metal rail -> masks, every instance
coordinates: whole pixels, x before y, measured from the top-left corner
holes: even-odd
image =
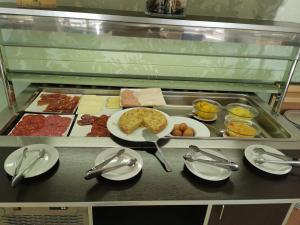
[[[6,71],[4,63],[4,60],[1,49],[0,47],[0,71],[1,79],[3,83],[4,91],[6,98],[8,106],[9,109],[13,111],[16,104],[16,100],[14,92],[13,87],[10,81],[8,80]]]
[[[10,8],[0,7],[0,14],[16,15],[31,16],[50,17],[71,18],[92,20],[113,21],[117,22],[138,23],[165,25],[177,26],[200,27],[221,28],[230,29],[253,30],[266,31],[283,32],[300,33],[300,25],[296,23],[290,23],[270,21],[261,21],[254,23],[254,21],[250,23],[236,23],[223,21],[221,22],[211,21],[197,20],[197,16],[195,19],[176,19],[156,18],[129,16],[111,15],[91,13],[75,12],[65,11],[43,10],[30,9]]]
[[[277,114],[279,114],[283,103],[288,91],[289,86],[295,73],[300,56],[300,47],[297,52],[296,56],[289,71],[287,79],[285,83],[284,82],[284,87],[281,92],[276,96],[276,100],[273,107],[273,111]]]

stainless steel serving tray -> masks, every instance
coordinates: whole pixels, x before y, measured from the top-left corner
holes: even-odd
[[[249,139],[231,138],[223,138],[216,130],[224,128],[224,119],[226,111],[222,112],[217,121],[206,123],[210,129],[211,133],[211,137],[207,138],[183,138],[169,137],[164,141],[166,147],[185,147],[192,143],[199,140],[203,143],[220,148],[226,146],[228,147],[237,146],[236,143],[244,143],[237,145],[240,147],[255,143],[277,143],[282,142],[281,145],[286,142],[295,142],[300,140],[300,132],[286,120],[283,116],[273,114],[269,105],[262,101],[259,97],[254,94],[220,93],[185,91],[177,91],[169,90],[163,92],[167,105],[162,107],[155,107],[165,112],[170,115],[177,115],[186,116],[192,112],[192,102],[196,99],[201,97],[208,98],[218,101],[223,106],[234,102],[247,104],[253,106],[259,111],[259,116],[255,119],[262,131],[261,136]],[[2,135],[0,138],[0,145],[12,146],[16,146],[34,143],[45,143],[52,144],[56,146],[78,146],[95,147],[99,146],[106,147],[113,147],[117,145],[132,146],[137,146],[133,143],[125,142],[116,138],[88,138],[84,137],[80,138],[68,137],[11,137]],[[30,104],[41,90],[52,92],[89,94],[108,95],[119,95],[119,89],[113,89],[84,88],[78,87],[59,87],[55,86],[49,87],[43,87],[31,85],[18,98],[19,114],[22,114],[23,110]],[[8,133],[7,128],[12,126],[17,122],[18,114],[13,113],[9,114],[11,118],[7,118],[7,110],[4,118],[4,114],[0,114],[0,121],[2,125],[2,134]],[[144,145],[137,147],[146,147]],[[10,121],[5,123],[2,121]]]
[[[161,107],[156,107],[156,108],[165,112],[171,116],[176,115],[187,115],[191,114],[192,110],[192,102],[196,99],[200,97],[208,98],[214,100],[218,102],[223,106],[232,103],[241,103],[253,106],[259,111],[259,115],[255,120],[259,126],[261,132],[260,136],[255,137],[259,139],[264,138],[276,138],[287,139],[292,137],[292,133],[291,135],[278,120],[278,116],[273,115],[269,110],[264,109],[264,103],[254,95],[241,94],[223,93],[185,93],[184,95],[180,93],[175,94],[165,94],[165,98],[168,105]],[[211,132],[212,136],[216,137],[220,136],[219,130],[225,129],[224,123],[225,117],[227,114],[227,110],[222,110],[217,120],[212,122],[201,121],[207,125]]]

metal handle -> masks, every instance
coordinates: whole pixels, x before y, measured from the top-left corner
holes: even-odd
[[[24,177],[24,175],[25,174],[21,173],[19,174],[12,179],[11,186],[14,187],[22,181]]]
[[[270,160],[265,160],[264,163],[268,163],[279,164],[284,164],[295,165],[300,166],[300,161],[284,161]]]
[[[223,204],[220,212],[219,219],[220,220],[222,220],[222,218],[225,207]]]
[[[42,154],[41,152],[38,157],[31,162],[27,167],[16,176],[14,177],[13,178],[11,182],[11,186],[14,187],[24,178],[24,174],[25,172],[30,170],[40,158],[44,156],[43,155],[45,151],[44,149]]]
[[[125,151],[125,149],[120,149],[117,153],[112,156],[101,163],[95,166],[89,170],[85,172],[93,171],[101,169],[114,159],[118,157],[124,153]]]
[[[106,168],[104,168],[96,170],[88,171],[85,177],[84,178],[88,180],[89,179],[97,177],[104,173],[106,173],[117,169],[125,166],[127,166],[130,164],[127,162],[123,162],[125,163],[122,163],[118,165]]]
[[[172,170],[172,169],[169,163],[166,159],[159,146],[156,141],[155,143],[154,141],[155,147],[156,145],[157,151],[155,153],[156,156],[159,160],[164,166],[166,171],[169,172],[173,171]]]
[[[13,177],[17,176],[18,175],[20,171],[19,171],[23,162],[24,158],[26,157],[26,153],[28,150],[27,146],[26,148],[23,149],[21,157],[17,164],[16,168],[15,169]]]
[[[238,171],[239,169],[239,165],[235,163],[231,162],[225,163],[221,162],[211,161],[199,159],[196,159],[192,161],[196,161],[207,164],[218,167],[226,169],[230,169],[232,171]]]
[[[263,154],[269,155],[283,160],[287,161],[291,161],[294,159],[292,157],[281,155],[269,152],[264,152]]]
[[[284,100],[287,94],[289,86],[295,73],[297,67],[298,61],[300,57],[300,47],[297,51],[296,56],[291,67],[290,68],[288,75],[283,78],[284,80],[284,87],[279,95],[278,94],[272,109],[273,111],[276,115],[280,114],[280,111]]]

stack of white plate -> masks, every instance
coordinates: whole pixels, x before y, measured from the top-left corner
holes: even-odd
[[[300,110],[289,110],[285,112],[284,115],[292,124],[298,128],[300,128]]]

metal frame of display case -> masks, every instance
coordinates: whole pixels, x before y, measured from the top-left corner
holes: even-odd
[[[13,27],[24,26],[28,29],[34,29],[36,25],[39,27],[45,21],[50,24],[47,29],[50,28],[60,30],[70,30],[76,32],[86,30],[93,33],[97,33],[99,28],[99,22],[104,26],[118,27],[120,22],[122,26],[130,26],[134,24],[139,27],[162,27],[167,30],[178,30],[182,32],[187,31],[204,34],[218,30],[222,31],[224,35],[219,42],[257,43],[268,41],[276,45],[284,45],[297,47],[300,46],[300,25],[293,23],[269,22],[260,22],[246,21],[241,22],[221,21],[205,21],[195,17],[184,19],[169,19],[153,18],[137,16],[108,15],[102,14],[75,12],[13,8],[0,8],[0,20],[3,27]],[[282,82],[278,85],[279,91],[275,98],[275,102],[273,106],[273,112],[279,113],[290,83],[292,79],[299,60],[300,49],[296,50],[294,56],[290,59],[292,63],[288,73],[286,73]],[[0,68],[1,76],[5,89],[5,93],[9,108],[13,110],[16,104],[15,94],[12,84],[8,79],[2,55],[0,53]],[[85,21],[84,27],[80,27],[79,20]],[[204,36],[206,41],[217,41],[209,39],[208,35]],[[88,21],[93,21],[93,23],[85,23]]]
[[[258,40],[264,41],[266,37],[262,34],[266,32],[272,36],[275,44],[295,46],[297,48],[293,57],[291,66],[288,73],[285,74],[284,79],[279,86],[280,91],[277,95],[276,102],[273,109],[278,114],[283,101],[299,60],[300,48],[300,26],[294,24],[270,23],[251,24],[243,23],[204,21],[189,19],[184,20],[152,18],[124,16],[118,16],[88,13],[67,12],[59,11],[39,10],[4,8],[0,8],[0,23],[2,22],[3,27],[15,27],[27,25],[26,28],[30,29],[35,26],[35,22],[42,23],[46,21],[51,23],[52,28],[59,30],[71,29],[75,32],[82,31],[80,27],[76,26],[72,26],[71,20],[80,20],[103,21],[107,22],[109,26],[115,26],[119,22],[126,26],[130,26],[138,22],[140,27],[158,27],[163,26],[167,29],[174,30],[179,30],[183,28],[196,33],[205,33],[215,29],[220,29],[223,31],[230,30],[229,34],[224,36],[224,39],[219,42],[230,41],[244,43],[254,43]],[[291,210],[299,199],[267,199],[249,200],[241,199],[243,200],[213,201],[166,201],[159,201],[95,202],[76,202],[72,203],[68,202],[18,202],[18,206],[42,207],[40,206],[87,206],[89,210],[89,216],[91,217],[92,206],[106,206],[170,205],[202,205],[207,204],[208,207],[206,212],[204,224],[208,224],[213,205],[218,204],[244,204],[281,203],[291,203],[289,211],[286,216],[287,218]],[[290,149],[294,150],[299,148],[300,133],[280,115],[276,118],[282,124],[291,129],[295,134],[294,140],[287,143],[288,140],[270,140],[266,141],[260,140],[238,140],[206,138],[179,140],[174,139],[166,143],[163,147],[172,149],[188,147],[191,143],[206,148],[243,149],[252,144],[266,144],[284,150]],[[0,138],[0,146],[18,147],[34,143],[41,143],[50,144],[57,147],[79,148],[94,147],[92,148],[107,147],[116,147],[120,146],[110,138],[95,138],[83,139],[75,137],[16,137],[6,136]],[[16,114],[16,100],[12,83],[8,78],[3,56],[0,54],[0,68],[1,76],[5,89],[5,93],[10,111]],[[97,23],[89,24],[88,30],[93,33],[97,33]],[[267,108],[267,105],[255,96],[260,106],[270,113]],[[5,207],[13,207],[17,204],[6,202],[0,204]],[[278,37],[278,33],[285,34]]]

